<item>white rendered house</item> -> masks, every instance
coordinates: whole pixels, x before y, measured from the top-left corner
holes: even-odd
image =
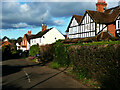
[[[65,38],[57,29],[53,27],[53,28],[48,29],[40,32],[33,36],[30,40],[30,46],[38,44],[38,45],[42,45],[51,44],[55,42],[60,39],[65,39]]]

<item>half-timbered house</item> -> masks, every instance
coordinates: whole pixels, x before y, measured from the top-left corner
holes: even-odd
[[[107,5],[108,4],[104,1],[106,0],[98,0],[98,1],[97,5],[96,3],[97,11],[86,10],[83,16],[79,16],[79,18],[76,19],[76,18],[74,17],[77,15],[73,15],[73,16],[68,27],[66,31],[67,33],[67,38],[73,39],[74,38],[79,38],[94,37],[98,35],[102,32],[108,32],[108,34],[109,34],[113,37],[120,36],[120,6],[114,7],[115,8],[106,9]],[[77,20],[75,22],[75,19]],[[77,22],[78,21],[80,22]]]

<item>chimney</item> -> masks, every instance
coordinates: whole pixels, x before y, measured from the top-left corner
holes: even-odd
[[[98,0],[98,2],[96,4],[96,10],[100,12],[104,12],[105,9],[106,11],[107,6],[107,2],[106,4],[105,0]]]
[[[45,31],[47,29],[47,25],[46,24],[42,24],[42,31]]]
[[[28,31],[28,35],[31,35],[31,31]]]

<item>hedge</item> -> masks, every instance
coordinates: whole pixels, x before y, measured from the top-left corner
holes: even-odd
[[[65,45],[64,45],[60,42],[56,42],[56,44],[54,46],[54,62],[57,62],[59,65],[64,66],[68,66],[70,62],[69,61],[68,52],[67,48],[69,48]]]
[[[78,46],[80,45],[74,46],[70,46],[68,52],[69,50],[69,58],[70,60],[73,64],[73,71],[79,73],[79,75],[82,75],[82,77],[85,77],[89,79],[90,78],[95,79],[99,82],[101,83],[101,87],[106,88],[113,88],[111,89],[115,88],[117,89],[119,88],[119,84],[120,76],[119,78],[120,72],[120,44],[116,45],[106,45],[90,46]]]

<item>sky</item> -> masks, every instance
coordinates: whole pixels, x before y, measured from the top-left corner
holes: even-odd
[[[42,23],[45,23],[47,26],[47,28],[55,27],[58,30],[63,34],[66,34],[66,32],[65,32],[72,17],[72,15],[81,15],[83,16],[86,10],[96,10],[96,5],[97,0],[85,0],[82,2],[83,0],[74,0],[74,3],[73,0],[69,0],[69,2],[66,0],[63,2],[59,0],[38,0],[15,0],[7,1],[9,0],[5,0],[0,3],[1,10],[0,19],[0,20],[2,24],[2,28],[0,28],[0,33],[1,33],[0,37],[2,38],[5,36],[6,36],[11,39],[15,38],[16,39],[19,37],[23,37],[27,32],[31,30],[32,34],[36,34],[42,30],[41,27]],[[107,4],[107,9],[110,8],[117,6],[118,6],[118,1],[120,0],[106,0]]]

